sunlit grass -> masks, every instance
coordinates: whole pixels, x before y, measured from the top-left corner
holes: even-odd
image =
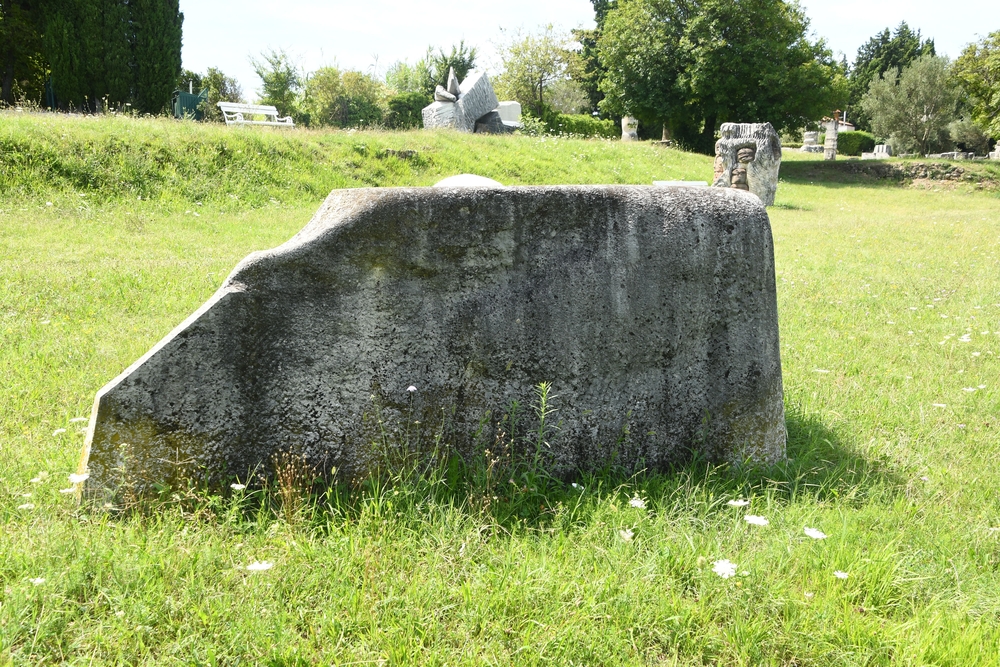
[[[191,201],[179,180],[151,201],[94,191],[79,192],[59,180],[0,194],[0,614],[0,664],[467,664],[1000,665],[1000,317],[1000,198],[990,194],[795,179],[780,184],[773,219],[790,462],[769,470],[733,471],[698,463],[666,475],[607,470],[563,483],[521,466],[490,477],[473,461],[460,485],[443,469],[416,479],[397,474],[356,488],[319,489],[292,513],[282,510],[292,491],[239,489],[223,499],[182,491],[159,507],[123,517],[76,505],[64,490],[77,462],[93,394],[205,300],[246,253],[279,244],[298,230],[315,210],[319,194],[302,187],[270,203],[271,190],[230,183],[223,196]],[[433,141],[434,163],[502,178],[508,146],[475,138],[413,133],[360,139],[394,146]],[[576,181],[619,182],[629,146],[568,141],[555,147],[591,156]],[[712,160],[675,152],[677,165],[643,162],[660,148],[637,146],[632,182],[672,177],[705,180]],[[208,141],[226,130],[166,124],[150,129],[153,142]],[[519,163],[552,166],[551,145],[511,138]],[[381,177],[380,185],[431,183],[446,170],[427,166]],[[27,121],[0,118],[0,129],[39,151]],[[99,122],[46,119],[106,143]],[[574,178],[536,165],[519,182]],[[317,145],[359,138],[315,135]],[[317,191],[330,175],[307,176]]]

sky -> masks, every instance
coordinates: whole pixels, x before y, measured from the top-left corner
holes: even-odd
[[[272,48],[286,50],[306,72],[325,65],[383,73],[396,60],[418,60],[429,46],[448,48],[462,39],[480,51],[479,65],[496,70],[495,44],[504,42],[517,30],[532,31],[549,23],[562,30],[593,27],[593,9],[589,0],[508,0],[486,3],[467,0],[439,0],[420,2],[409,0],[367,0],[360,2],[309,0],[179,0],[184,19],[183,67],[200,72],[214,66],[239,80],[248,99],[252,99],[260,83],[248,59]],[[885,27],[895,28],[902,20],[935,40],[938,54],[957,57],[965,45],[1000,28],[1000,0],[846,0],[800,0],[814,37],[823,37],[834,52],[845,54],[850,63],[861,45]]]

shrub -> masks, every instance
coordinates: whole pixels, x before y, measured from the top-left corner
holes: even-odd
[[[548,126],[548,133],[590,138],[591,137],[614,138],[618,136],[619,131],[615,122],[610,119],[601,119],[585,114],[566,114],[556,113],[545,119]]]
[[[868,132],[862,131],[845,131],[838,133],[837,140],[837,150],[839,154],[853,156],[859,156],[863,152],[873,152],[876,144],[876,140],[874,135]]]
[[[422,109],[432,103],[433,99],[430,95],[418,92],[407,92],[391,96],[387,101],[387,111],[384,117],[384,124],[391,129],[405,129],[420,128],[422,124]]]

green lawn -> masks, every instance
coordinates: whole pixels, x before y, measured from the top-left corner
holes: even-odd
[[[771,470],[737,471],[696,464],[667,475],[609,473],[577,479],[580,489],[520,470],[514,483],[471,472],[467,488],[455,490],[431,478],[332,490],[295,511],[267,492],[236,491],[230,499],[182,493],[129,515],[114,515],[59,494],[77,463],[94,393],[209,297],[243,255],[285,241],[305,223],[331,186],[427,184],[452,173],[471,170],[507,183],[631,182],[711,176],[712,159],[642,144],[423,133],[238,132],[183,123],[0,114],[0,521],[0,664],[236,664],[871,665],[1000,665],[1000,196],[966,186],[925,188],[844,175],[790,158],[771,215],[774,234],[790,461]],[[722,578],[712,569],[723,558],[736,564],[736,577]],[[417,158],[386,154],[386,150],[417,150]],[[746,514],[766,517],[766,526],[748,524]],[[255,561],[274,564],[269,570],[247,570]],[[809,538],[805,527],[821,530],[826,539]]]

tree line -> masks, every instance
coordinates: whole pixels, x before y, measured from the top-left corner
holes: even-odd
[[[161,113],[168,104],[181,70],[182,16],[178,0],[0,0],[0,101],[9,105],[24,100],[64,110],[99,111],[106,108],[131,109],[141,113]]]

